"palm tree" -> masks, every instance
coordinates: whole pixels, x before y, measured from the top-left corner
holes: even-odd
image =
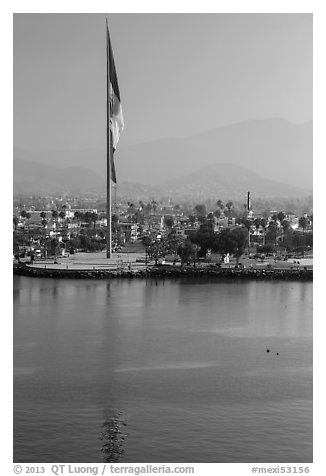
[[[263,229],[263,245],[265,245],[265,237],[266,233],[267,221],[265,218],[262,218],[260,222],[260,224]]]
[[[66,218],[66,212],[62,210],[62,211],[59,212],[59,217],[62,223],[63,221],[64,223],[65,216]]]
[[[174,224],[174,218],[171,216],[168,215],[164,217],[164,224],[167,228],[172,229],[172,228]]]
[[[145,263],[147,267],[148,259],[149,249],[152,241],[150,237],[148,236],[143,236],[142,238],[142,242],[145,248]]]
[[[30,223],[31,213],[27,212],[25,215],[25,216],[28,221],[28,234],[30,230]]]
[[[54,209],[51,211],[53,220],[54,220],[55,224],[57,223],[58,211]]]
[[[146,215],[150,215],[152,209],[152,205],[150,202],[146,204],[145,207],[145,211]]]
[[[290,228],[290,224],[288,220],[284,219],[281,221],[282,231],[282,241],[284,241],[284,234],[288,234]]]
[[[89,225],[92,221],[92,212],[86,211],[88,212],[85,212],[84,217],[85,223],[86,221]]]
[[[42,219],[41,224],[42,222],[42,226],[44,227],[45,230],[47,224],[47,220],[46,219]]]
[[[282,224],[282,222],[285,218],[285,215],[282,211],[277,214],[277,218]]]
[[[258,234],[258,231],[261,225],[261,220],[260,218],[256,218],[253,222],[253,223],[256,228]]]
[[[305,230],[307,227],[308,222],[307,218],[303,216],[304,217],[300,217],[299,222],[299,224],[303,231],[303,235],[305,231]]]
[[[228,211],[228,216],[232,215],[231,214],[231,211],[233,207],[233,203],[232,201],[228,201],[225,206],[226,206],[226,207]]]
[[[196,221],[196,217],[192,214],[188,216],[189,220],[189,221],[192,226],[194,225]]]
[[[244,218],[242,221],[248,232],[248,255],[250,252],[250,244],[251,246],[250,238],[251,222],[247,219]]]
[[[256,218],[253,222],[257,230],[257,232],[261,224],[261,220],[260,218]]]
[[[278,232],[278,224],[276,220],[271,220],[268,225],[268,232],[270,239],[270,241],[273,241],[275,246],[276,246],[277,242]]]
[[[135,212],[135,208],[134,203],[130,202],[128,202],[128,213],[130,221],[131,219],[131,214],[132,216]]]
[[[93,223],[94,230],[95,230],[97,219],[98,221],[98,214],[94,212],[92,212],[91,215],[91,220]]]
[[[311,222],[311,227],[313,227],[313,214],[309,216],[310,224]]]
[[[154,214],[155,217],[157,206],[157,202],[155,200],[151,200],[153,201],[151,202]]]
[[[77,211],[75,212],[74,213],[74,218],[77,222],[78,224],[81,220],[82,215],[81,212]]]

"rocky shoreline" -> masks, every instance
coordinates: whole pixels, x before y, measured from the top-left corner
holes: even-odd
[[[204,268],[161,266],[153,266],[138,270],[109,270],[97,269],[87,270],[57,269],[39,268],[22,264],[18,264],[14,266],[14,274],[18,275],[34,277],[65,279],[90,279],[133,278],[177,278],[182,277],[197,278],[204,277],[226,279],[262,279],[273,280],[277,279],[288,280],[299,280],[308,281],[313,279],[313,269],[246,269],[224,268]]]

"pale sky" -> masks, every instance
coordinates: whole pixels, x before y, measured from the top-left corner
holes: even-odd
[[[188,136],[209,129],[245,120],[281,117],[295,123],[301,123],[312,120],[312,14],[248,14],[109,14],[108,18],[120,89],[126,128],[121,138],[121,146],[160,138]],[[105,149],[106,80],[105,33],[105,14],[16,14],[14,19],[14,145],[30,150],[48,150],[98,148]]]

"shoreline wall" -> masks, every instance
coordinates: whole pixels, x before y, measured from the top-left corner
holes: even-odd
[[[142,278],[173,278],[184,277],[194,278],[207,277],[221,279],[262,279],[271,280],[275,279],[292,280],[300,280],[309,281],[313,279],[313,270],[309,269],[256,269],[212,268],[196,268],[162,267],[152,267],[141,270],[122,271],[114,270],[100,270],[102,269],[88,270],[58,269],[35,268],[22,264],[14,265],[14,274],[31,277],[51,278],[62,279],[85,279]]]

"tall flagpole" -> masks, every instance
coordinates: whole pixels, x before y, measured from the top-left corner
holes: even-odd
[[[111,258],[111,240],[112,242],[111,218],[112,214],[111,209],[111,175],[112,153],[112,144],[110,130],[110,118],[111,114],[110,109],[110,92],[111,86],[110,82],[109,61],[110,50],[109,45],[109,38],[108,21],[106,17],[106,43],[107,65],[107,229],[106,244],[107,258]]]

